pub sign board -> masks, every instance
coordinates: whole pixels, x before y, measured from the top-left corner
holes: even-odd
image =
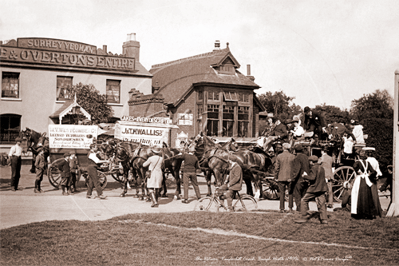
[[[6,45],[0,45],[0,61],[7,62],[47,65],[68,67],[89,68],[118,71],[135,71],[135,59],[130,57],[98,54],[96,46],[91,45],[78,42],[54,39],[42,38],[18,38],[16,46]]]
[[[97,138],[98,126],[94,125],[49,125],[49,144],[50,148],[56,148],[79,149],[89,149],[95,138]]]

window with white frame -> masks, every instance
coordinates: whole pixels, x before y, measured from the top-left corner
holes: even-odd
[[[16,138],[18,137],[21,129],[20,127],[21,121],[21,115],[13,114],[2,114],[4,115],[0,115],[0,143],[14,143]]]
[[[106,92],[107,102],[110,103],[120,103],[120,85],[121,81],[119,80],[107,80],[106,83]]]
[[[218,136],[218,131],[219,125],[218,127],[219,121],[219,105],[217,105],[209,104],[207,110],[207,136]]]
[[[20,98],[19,83],[19,73],[7,72],[2,72],[2,90],[1,97],[4,98]]]
[[[249,124],[249,107],[245,106],[238,106],[238,137],[249,137],[249,130],[248,132]]]

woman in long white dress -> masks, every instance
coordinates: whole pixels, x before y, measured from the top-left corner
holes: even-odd
[[[158,207],[158,190],[161,188],[162,184],[163,176],[161,167],[163,159],[162,153],[162,149],[159,147],[154,147],[152,150],[153,154],[152,156],[148,158],[146,162],[144,162],[143,166],[146,167],[148,166],[150,168],[147,170],[151,171],[150,177],[148,178],[147,183],[147,187],[149,191],[149,193],[151,197],[152,203],[151,207]]]
[[[354,218],[367,219],[372,219],[377,216],[381,217],[382,213],[381,206],[379,201],[377,189],[376,184],[376,172],[371,165],[366,159],[365,152],[361,151],[359,155],[361,160],[356,161],[353,167],[357,174],[353,185],[351,197],[351,213]]]

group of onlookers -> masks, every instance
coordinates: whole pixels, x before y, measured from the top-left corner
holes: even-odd
[[[283,143],[283,152],[277,155],[275,165],[275,177],[278,182],[279,188],[280,208],[280,212],[285,212],[285,201],[286,191],[288,191],[288,213],[294,213],[293,207],[295,200],[296,210],[300,212],[302,216],[302,220],[297,220],[297,222],[305,222],[310,218],[309,207],[309,202],[315,198],[317,205],[320,214],[320,223],[327,224],[327,205],[332,209],[332,186],[326,184],[332,182],[332,158],[327,154],[327,150],[323,150],[323,155],[319,158],[314,155],[309,157],[304,150],[301,144],[294,146],[295,154],[291,153],[291,145],[288,143]],[[328,204],[326,201],[326,194],[328,191]]]
[[[292,153],[290,143],[282,143],[283,152],[277,155],[275,163],[275,177],[279,185],[280,212],[294,213],[294,201],[296,206],[296,211],[301,212],[301,219],[294,221],[298,223],[303,223],[313,216],[309,211],[309,202],[315,200],[318,208],[320,221],[323,225],[327,223],[327,208],[333,208],[333,161],[332,157],[328,153],[328,149],[326,146],[321,152],[321,157],[314,155],[308,156],[302,145],[298,143],[294,148]],[[359,218],[372,219],[382,214],[377,187],[377,180],[382,175],[379,166],[378,161],[374,158],[372,153],[374,149],[370,148],[366,148],[359,152],[359,159],[355,161],[353,167],[356,173],[355,178],[345,183],[344,186],[345,191],[342,196],[342,208],[349,210],[354,218]],[[288,191],[288,211],[285,210],[285,199]]]

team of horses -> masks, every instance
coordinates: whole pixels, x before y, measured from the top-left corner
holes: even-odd
[[[201,169],[204,174],[208,188],[207,195],[211,195],[212,176],[214,176],[214,183],[217,188],[224,184],[230,160],[239,164],[243,171],[243,177],[247,190],[247,194],[254,195],[256,199],[262,197],[262,183],[263,173],[267,173],[272,165],[272,158],[261,149],[255,147],[248,149],[238,149],[233,137],[223,145],[217,143],[211,138],[201,133],[186,143],[185,149],[194,147],[196,155],[200,163]],[[119,170],[121,175],[122,191],[121,196],[126,196],[130,184],[136,187],[136,196],[142,199],[148,194],[146,188],[146,172],[149,168],[143,166],[143,163],[154,154],[152,147],[132,142],[126,142],[113,138],[109,138],[105,143],[98,144],[99,152],[102,158],[110,160],[110,167],[114,167],[119,166]],[[173,158],[182,152],[180,150],[168,147],[166,143],[163,143],[161,156],[165,159],[162,168],[164,176],[162,186],[162,196],[166,196],[167,189],[166,182],[169,172],[174,177],[176,184],[175,198],[178,199],[181,194],[181,188],[180,169],[182,165],[182,159]],[[42,134],[28,128],[21,133],[23,138],[27,140],[28,150],[32,151],[33,156],[31,173],[35,171],[34,162],[39,147],[43,146],[45,150],[45,157],[49,156],[48,139],[45,133]],[[255,196],[252,186],[253,183],[255,190]]]

